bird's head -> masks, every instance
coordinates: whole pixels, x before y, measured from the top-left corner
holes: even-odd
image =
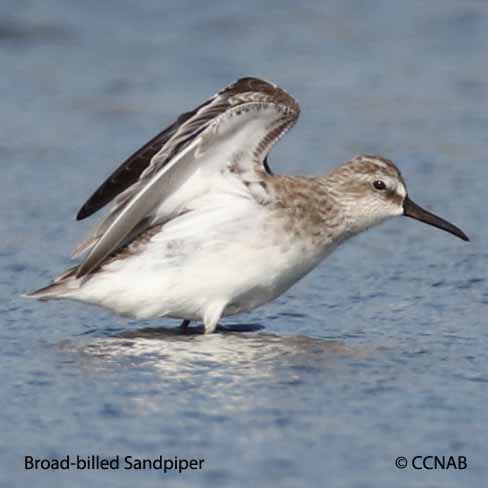
[[[423,222],[448,232],[466,241],[470,240],[463,231],[456,226],[437,216],[421,208],[409,198],[405,182],[399,170],[392,161],[378,156],[361,155],[337,167],[327,178],[331,183],[329,189],[337,203],[343,207],[351,228],[352,232],[359,232],[382,222],[388,218],[403,215]]]

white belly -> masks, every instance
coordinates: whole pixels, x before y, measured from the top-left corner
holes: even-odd
[[[201,319],[212,304],[225,303],[224,316],[253,309],[279,296],[315,266],[323,256],[320,249],[316,249],[297,238],[284,233],[282,222],[278,221],[266,209],[244,200],[241,208],[236,208],[235,202],[231,210],[224,207],[188,214],[169,223],[162,232],[151,240],[143,252],[122,260],[113,262],[102,271],[91,278],[79,289],[75,298],[104,306],[120,314],[141,318],[148,318],[165,316],[196,320]]]

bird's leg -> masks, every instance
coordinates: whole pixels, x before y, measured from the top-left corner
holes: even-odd
[[[191,321],[187,319],[184,319],[180,325],[179,327],[183,330],[189,329],[188,328]]]
[[[204,326],[204,334],[209,334],[215,331],[216,328],[224,310],[228,302],[226,301],[218,301],[220,302],[215,302],[209,305],[206,310],[203,318]]]

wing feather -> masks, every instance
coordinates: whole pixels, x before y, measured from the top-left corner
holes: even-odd
[[[89,198],[80,209],[77,215],[77,220],[85,219],[102,208],[120,194],[139,180],[141,176],[150,164],[153,156],[159,152],[185,122],[194,116],[197,111],[203,106],[212,100],[209,100],[194,110],[181,114],[175,122],[154,137],[135,152],[116,169]]]
[[[178,193],[179,189],[197,172],[210,182],[214,173],[221,172],[236,160],[248,172],[268,172],[267,154],[275,141],[295,123],[299,114],[299,106],[291,96],[273,84],[254,78],[243,78],[223,90],[193,111],[187,113],[169,128],[154,139],[153,148],[166,139],[159,151],[153,154],[149,163],[142,164],[125,179],[109,178],[82,208],[88,207],[81,217],[94,212],[118,194],[114,208],[80,250],[92,249],[77,270],[78,278],[91,272],[102,264],[104,260],[130,237],[143,221],[153,226],[164,201]],[[184,199],[191,198],[191,193],[186,192]],[[205,186],[199,185],[197,191],[202,192]],[[133,181],[138,171],[138,179],[128,184],[129,179]],[[98,191],[100,196],[94,198]]]

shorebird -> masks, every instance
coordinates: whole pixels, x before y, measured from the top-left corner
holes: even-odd
[[[81,262],[56,278],[50,285],[26,295],[40,300],[69,299],[105,307],[119,314],[139,319],[166,317],[181,319],[184,328],[193,320],[203,320],[205,333],[213,332],[221,317],[249,311],[278,297],[309,272],[345,240],[394,216],[408,216],[444,230],[466,241],[469,237],[459,228],[418,206],[409,198],[403,176],[391,160],[379,156],[361,155],[343,163],[326,176],[283,176],[273,174],[267,160],[270,149],[297,121],[300,111],[297,101],[275,84],[247,76],[228,86],[190,112],[184,113],[172,124],[138,150],[107,178],[82,207],[77,216],[78,221],[88,217],[113,200],[113,207],[88,238],[75,249],[73,257],[85,256]]]

